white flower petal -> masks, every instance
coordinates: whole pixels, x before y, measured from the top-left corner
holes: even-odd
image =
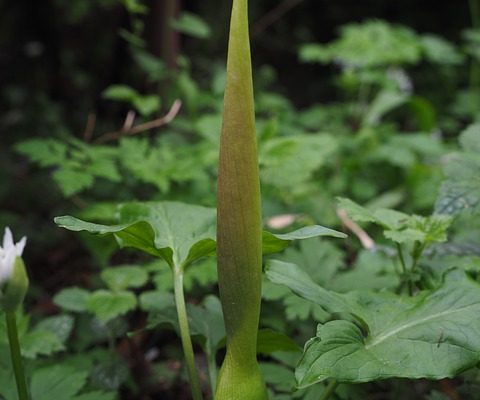
[[[11,248],[14,247],[13,236],[11,231],[9,227],[6,227],[3,239],[3,249],[6,251]]]
[[[24,248],[25,248],[27,238],[25,236],[15,245],[16,251],[16,255],[20,257],[22,256]]]
[[[3,247],[4,248],[0,247],[0,285],[9,280],[13,272],[15,261],[17,256],[21,257],[26,244],[26,237],[23,237],[19,242],[15,244],[13,240],[13,236],[11,231],[9,227],[6,227],[3,239]]]

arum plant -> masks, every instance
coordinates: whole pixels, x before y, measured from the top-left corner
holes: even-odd
[[[262,226],[260,188],[255,127],[254,104],[248,24],[248,0],[233,0],[227,66],[227,77],[225,90],[223,124],[220,145],[220,162],[219,166],[217,216],[217,252],[220,296],[224,313],[227,341],[226,356],[219,375],[216,393],[216,400],[259,400],[267,398],[266,387],[257,362],[256,349],[261,297],[262,257]]]
[[[5,314],[9,344],[19,400],[28,400],[28,392],[22,360],[15,313],[22,304],[28,288],[29,282],[24,263],[21,257],[26,243],[26,237],[23,237],[18,243],[14,243],[11,230],[7,227],[4,234],[3,241],[3,245],[0,249],[0,308]]]

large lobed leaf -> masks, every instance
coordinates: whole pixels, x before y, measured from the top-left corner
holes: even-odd
[[[459,271],[451,271],[441,286],[435,290],[423,292],[414,297],[405,298],[391,293],[378,293],[363,291],[339,294],[325,290],[311,281],[308,276],[295,265],[276,261],[271,263],[267,275],[273,282],[286,285],[297,294],[321,306],[339,318],[320,325],[316,336],[306,343],[303,356],[296,370],[297,385],[301,388],[332,378],[342,382],[358,383],[394,377],[440,379],[453,376],[477,364],[480,356],[480,285]]]
[[[169,265],[183,268],[192,262],[214,253],[216,249],[216,209],[176,202],[139,202],[122,204],[118,206],[117,217],[114,224],[98,224],[84,221],[71,216],[63,216],[55,218],[56,225],[74,231],[85,231],[96,234],[113,234],[121,247],[132,247],[166,260]],[[345,234],[317,225],[312,225],[284,234],[263,233],[263,253],[267,254],[281,251],[287,247],[291,241],[321,236],[328,236],[344,238]]]

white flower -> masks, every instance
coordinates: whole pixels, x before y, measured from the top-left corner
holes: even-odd
[[[26,237],[23,237],[19,242],[15,244],[13,240],[13,236],[11,230],[6,226],[3,241],[3,245],[0,249],[0,285],[9,280],[12,274],[15,263],[16,257],[21,257],[26,243]]]

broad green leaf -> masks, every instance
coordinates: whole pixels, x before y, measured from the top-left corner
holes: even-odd
[[[357,383],[396,377],[415,379],[419,378],[438,379],[452,377],[477,364],[480,351],[480,321],[477,317],[480,310],[480,285],[458,270],[451,271],[445,278],[444,283],[435,290],[422,292],[414,297],[403,297],[390,293],[357,292],[341,295],[330,292],[313,283],[295,264],[273,263],[267,274],[273,281],[284,284],[299,295],[320,305],[342,318],[319,325],[316,336],[307,343],[301,360],[296,371],[298,387],[305,387],[331,378],[342,382]],[[344,311],[357,315],[366,325],[368,329],[362,330],[359,325],[341,316]]]
[[[178,31],[187,35],[202,39],[208,38],[211,32],[210,28],[204,20],[199,16],[195,14],[187,12],[182,12],[178,19],[172,22],[172,27]]]
[[[61,343],[65,343],[69,337],[73,329],[74,325],[74,318],[69,315],[57,315],[43,319],[35,326],[34,331],[44,331],[49,332],[55,335]]]
[[[135,308],[138,303],[134,294],[128,291],[118,291],[114,292],[105,290],[99,290],[92,293],[87,300],[86,305],[88,310],[93,313],[101,322],[105,323],[118,316],[123,315]]]
[[[162,310],[166,308],[173,307],[175,303],[174,302],[173,294],[169,292],[153,291],[148,291],[142,293],[139,298],[140,308],[145,311],[150,312],[157,312]]]
[[[138,266],[131,266],[125,265],[123,266],[118,266],[104,269],[100,275],[103,280],[111,290],[116,291],[132,288],[138,288],[144,286],[148,280],[148,274],[146,270]]]
[[[291,241],[325,236],[339,238],[345,238],[348,236],[341,232],[337,231],[318,225],[314,225],[310,226],[307,226],[285,234],[275,234],[264,231],[263,234],[263,254],[269,254],[279,252],[288,247]]]
[[[260,329],[258,333],[257,342],[257,354],[268,355],[278,351],[299,352],[301,348],[289,337],[282,333],[274,331],[270,329]]]
[[[89,223],[69,216],[56,218],[55,222],[60,226],[75,231],[85,230],[92,233],[101,234],[114,234],[121,247],[134,247],[150,254],[164,258],[170,266],[184,267],[196,260],[213,253],[215,249],[215,230],[216,214],[215,209],[175,202],[143,202],[122,204],[118,208],[117,224],[105,225]]]
[[[43,368],[35,371],[32,377],[31,386],[31,390],[32,400],[71,400],[82,388],[86,382],[88,374],[87,372],[79,372],[73,368],[61,365],[54,365],[56,366]]]
[[[86,302],[89,296],[89,292],[87,290],[76,287],[72,287],[63,289],[54,296],[53,301],[56,305],[68,311],[78,312],[82,312],[86,310]]]
[[[69,216],[55,217],[55,222],[61,227],[74,231],[86,231],[96,234],[113,234],[121,247],[133,247],[155,256],[161,257],[171,266],[184,267],[199,259],[214,253],[216,249],[216,214],[215,209],[175,202],[142,202],[119,205],[118,210],[116,224],[108,225],[91,223]],[[286,234],[275,234],[268,232],[263,232],[263,254],[275,253],[283,250],[294,240],[305,239],[320,236],[328,236],[340,238],[347,237],[343,233],[317,225],[302,228]]]
[[[23,356],[30,359],[34,359],[41,355],[48,356],[54,353],[65,350],[65,347],[59,335],[47,330],[34,330],[21,337],[21,348]]]

